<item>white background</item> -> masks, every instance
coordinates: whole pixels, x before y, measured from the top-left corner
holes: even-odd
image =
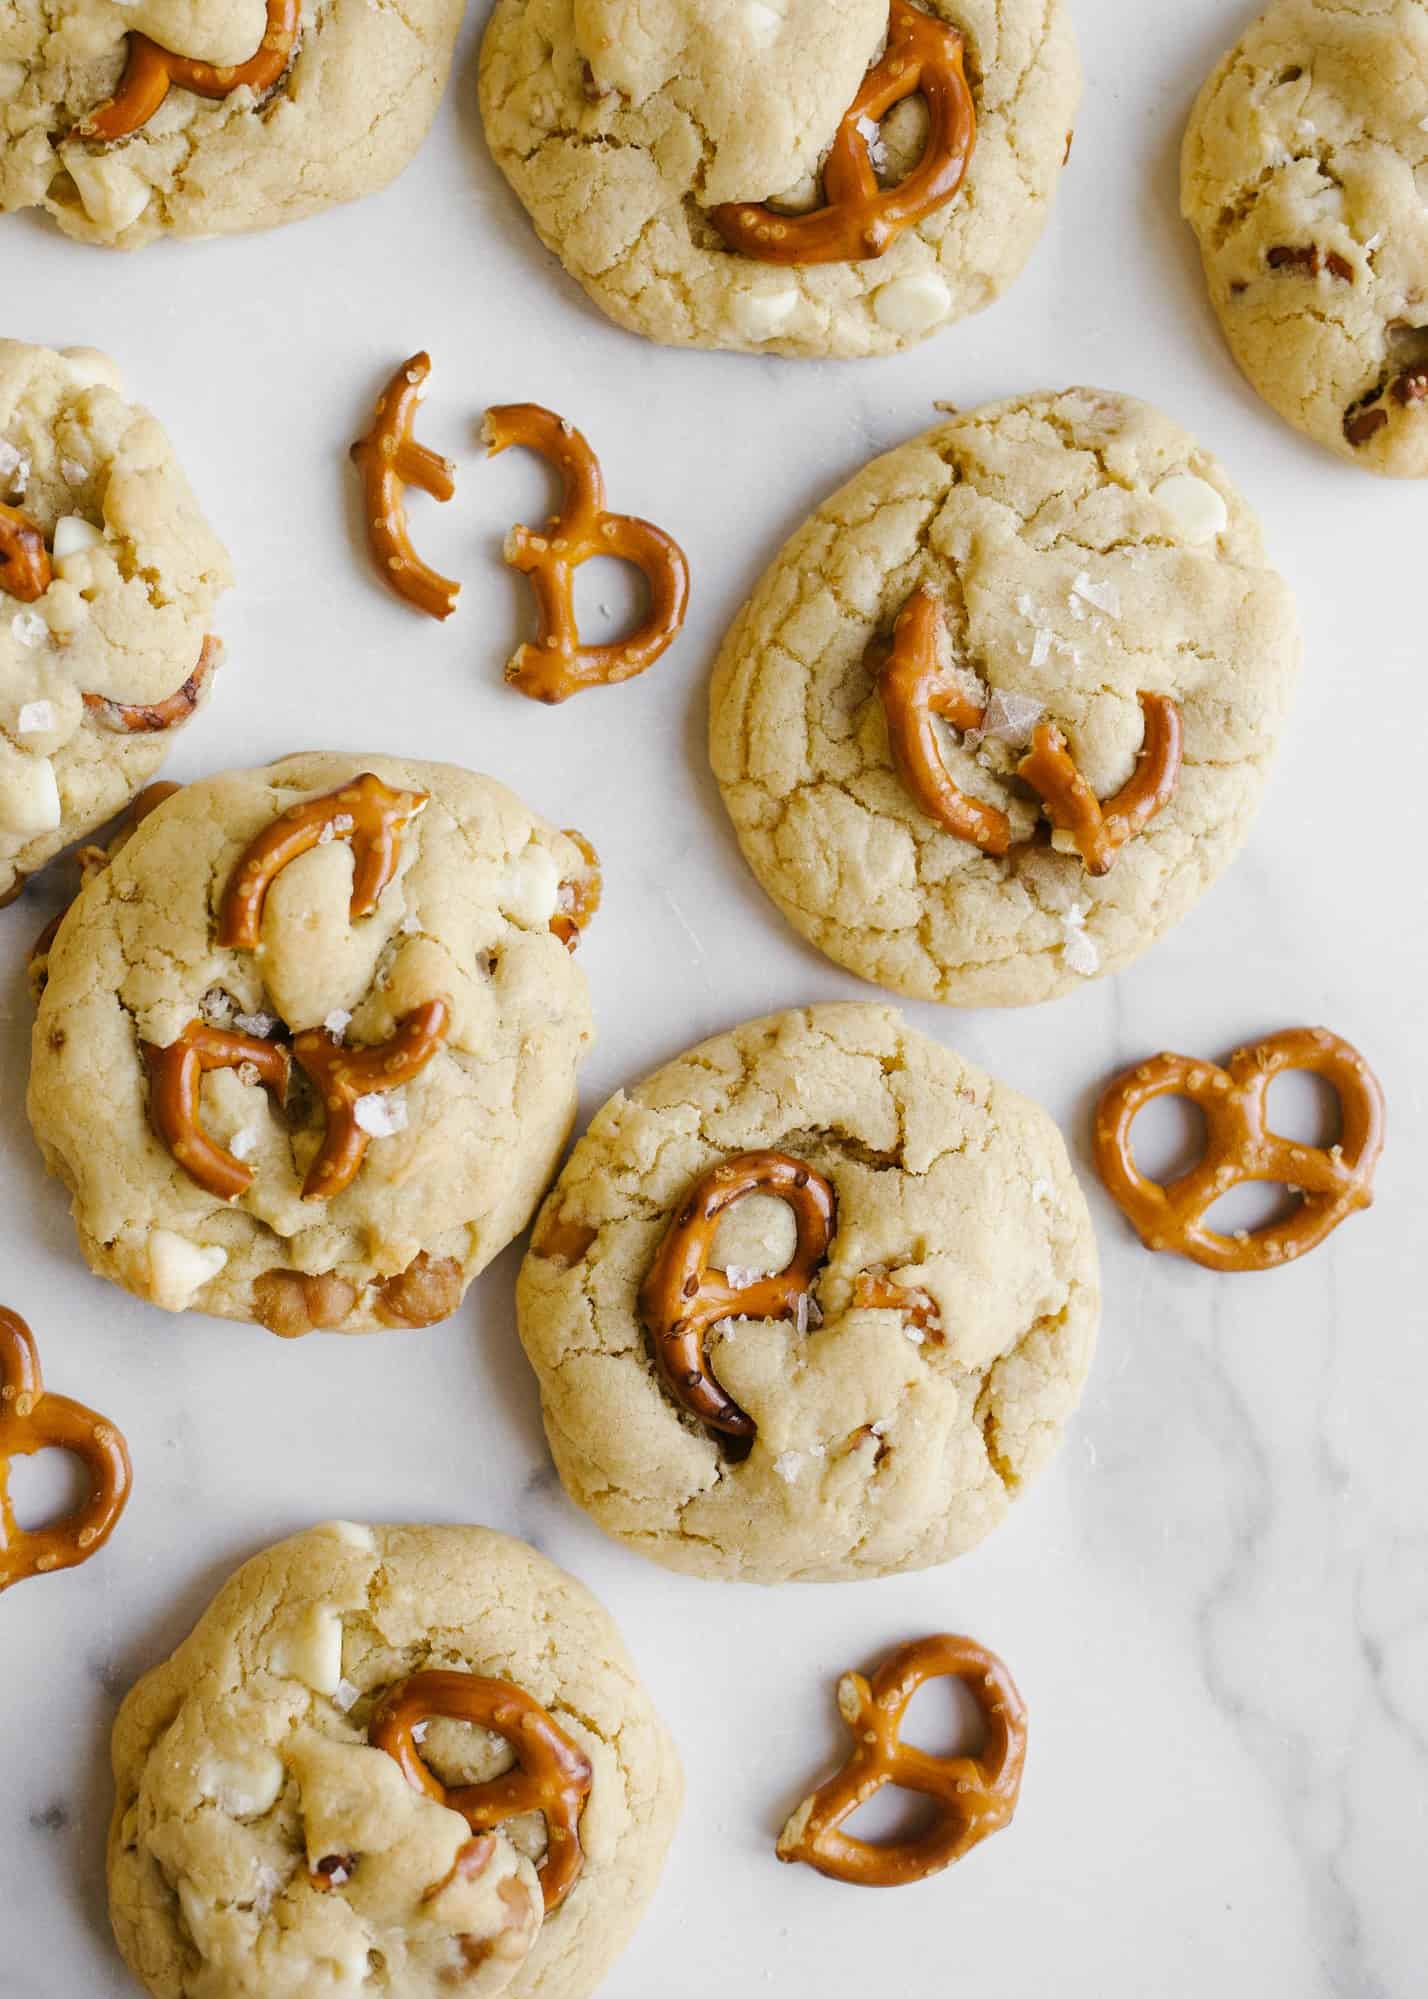
[[[229,665],[168,771],[180,778],[318,745],[448,758],[497,773],[559,824],[585,828],[606,862],[607,904],[582,950],[601,1037],[584,1075],[584,1111],[696,1039],[749,1015],[818,998],[874,996],[789,934],[744,871],[705,764],[704,689],[718,637],[779,542],[835,483],[932,420],[932,407],[1081,381],[1157,399],[1221,455],[1256,507],[1301,604],[1309,650],[1300,699],[1250,848],[1193,917],[1129,974],[1020,1015],[910,1008],[912,1020],[1050,1106],[1088,1178],[1087,1107],[1111,1072],[1162,1045],[1213,1056],[1280,1025],[1324,1022],[1362,1047],[1386,1083],[1391,1125],[1376,1207],[1296,1268],[1225,1278],[1143,1251],[1094,1185],[1107,1304],[1096,1373],[1057,1464],[997,1535],[953,1569],[880,1583],[767,1592],[669,1577],[604,1539],[565,1502],[551,1472],[510,1306],[519,1245],[485,1273],[454,1320],[425,1332],[281,1344],[260,1330],[161,1314],[88,1277],[24,1123],[26,947],[60,894],[40,886],[0,918],[0,1297],[35,1324],[50,1386],[95,1404],[128,1433],[137,1473],[128,1516],[98,1560],[0,1599],[0,1992],[8,1999],[106,1999],[133,1992],[110,1945],[102,1897],[108,1729],[119,1694],[178,1640],[226,1573],[266,1542],[326,1516],[482,1521],[529,1538],[589,1582],[617,1616],[687,1760],[689,1804],[659,1899],[604,1991],[614,1999],[722,1999],[745,1988],[800,1999],[977,1992],[993,1999],[1422,1994],[1422,1864],[1428,1836],[1428,1579],[1424,983],[1424,488],[1381,484],[1298,441],[1238,381],[1204,302],[1192,239],[1177,219],[1176,150],[1194,88],[1253,11],[1241,0],[1078,0],[1088,93],[1057,212],[1027,275],[993,311],[894,361],[822,365],[658,350],[604,324],[540,248],[483,149],[474,92],[481,5],[467,26],[438,131],[390,193],[276,235],[116,256],[69,244],[30,217],[0,222],[2,330],[46,343],[104,346],[165,420],[241,578],[220,619]],[[1032,1748],[1016,1826],[928,1886],[873,1896],[773,1862],[782,1814],[840,1750],[833,1679],[911,1633],[967,1630],[1005,1654],[1030,1704]],[[505,527],[546,500],[544,472],[522,453],[483,463],[475,425],[487,402],[542,400],[581,424],[605,463],[614,505],[659,520],[691,555],[694,609],[679,645],[642,681],[546,710],[504,689],[500,669],[527,607],[498,553]],[[456,503],[413,502],[417,546],[466,585],[458,615],[440,629],[381,594],[357,545],[347,453],[389,368],[423,344],[436,364],[421,433],[461,462]]]

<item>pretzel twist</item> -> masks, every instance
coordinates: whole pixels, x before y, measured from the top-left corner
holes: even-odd
[[[150,1115],[153,1126],[178,1164],[198,1185],[225,1202],[236,1202],[253,1184],[254,1170],[208,1136],[201,1123],[201,1086],[204,1073],[252,1065],[261,1083],[282,1106],[290,1077],[290,1053],[283,1044],[213,1027],[195,1018],[167,1048],[144,1041],[140,1045],[150,1076]]]
[[[1026,1711],[1009,1671],[997,1656],[964,1636],[936,1635],[908,1643],[890,1654],[869,1680],[852,1672],[839,1682],[838,1703],[854,1743],[847,1765],[806,1799],[786,1823],[776,1848],[779,1860],[806,1863],[831,1878],[859,1886],[890,1887],[915,1883],[947,1867],[1011,1821],[1017,1803],[1026,1750]],[[902,1743],[899,1729],[914,1694],[930,1679],[959,1678],[974,1696],[985,1720],[987,1741],[976,1757],[936,1756]],[[842,1833],[843,1822],[887,1785],[931,1799],[935,1813],[925,1832],[900,1841],[873,1843]]]
[[[708,210],[710,221],[731,249],[772,264],[798,266],[881,257],[901,233],[955,198],[969,170],[977,133],[976,105],[965,73],[965,38],[960,32],[904,0],[891,0],[886,52],[869,71],[832,144],[823,173],[824,206],[805,214],[782,214],[764,204],[725,203]],[[866,137],[868,123],[879,125],[897,103],[918,93],[925,99],[929,120],[929,136],[920,161],[898,186],[880,189]]]
[[[24,603],[34,603],[46,593],[53,579],[52,565],[42,532],[22,510],[0,502],[0,591]]]
[[[594,1779],[589,1759],[541,1705],[513,1683],[462,1672],[429,1669],[390,1687],[375,1708],[369,1726],[369,1742],[393,1756],[410,1786],[462,1815],[475,1835],[491,1832],[511,1818],[540,1812],[547,1827],[547,1850],[538,1870],[547,1917],[556,1910],[572,1890],[585,1862],[578,1829]],[[420,1756],[412,1731],[435,1717],[467,1722],[502,1736],[516,1755],[513,1769],[487,1782],[446,1788]]]
[[[154,704],[128,704],[89,692],[82,694],[83,705],[97,725],[117,733],[154,733],[181,725],[189,719],[198,707],[208,680],[222,658],[222,643],[215,636],[209,635],[203,639],[199,660],[193,672],[175,693]]]
[[[582,434],[572,424],[536,404],[496,406],[486,411],[485,436],[491,457],[516,444],[539,453],[561,472],[564,490],[560,509],[541,534],[518,524],[506,539],[506,563],[530,577],[538,610],[538,640],[519,647],[506,667],[506,680],[526,696],[555,705],[585,688],[618,683],[643,673],[660,658],[683,626],[688,604],[689,570],[683,551],[669,535],[646,520],[606,511],[604,479],[599,463]],[[621,640],[593,647],[581,643],[574,601],[574,572],[591,558],[603,555],[625,561],[641,571],[649,587],[650,605],[646,618]]]
[[[565,829],[565,836],[577,846],[587,863],[586,871],[560,883],[558,908],[550,921],[550,931],[573,953],[578,947],[582,933],[599,909],[603,890],[603,880],[598,855],[591,842],[576,829]]]
[[[438,620],[445,620],[455,609],[461,585],[439,574],[416,555],[411,543],[403,493],[408,485],[416,485],[440,502],[447,502],[455,495],[454,462],[416,442],[412,432],[432,362],[425,351],[415,354],[394,373],[377,402],[372,429],[352,446],[350,454],[362,477],[368,543],[379,573],[397,595]]]
[[[1121,847],[1140,834],[1173,797],[1178,784],[1183,752],[1183,723],[1178,705],[1167,696],[1142,691],[1137,695],[1144,719],[1144,739],[1136,770],[1119,792],[1102,805],[1080,773],[1059,728],[1044,722],[1035,730],[1031,752],[1018,765],[1018,774],[1037,791],[1052,824],[1071,837],[1090,875],[1103,876],[1110,870]]]
[[[969,841],[991,856],[1004,857],[1011,845],[1011,824],[1004,811],[962,792],[947,771],[933,720],[939,716],[961,732],[980,726],[985,715],[942,659],[943,611],[939,600],[925,585],[915,591],[896,620],[891,650],[878,676],[878,688],[887,724],[890,750],[900,782],[922,811],[955,837]]]
[[[29,1577],[79,1565],[89,1559],[108,1540],[127,1503],[132,1479],[131,1464],[124,1439],[114,1426],[80,1403],[45,1391],[35,1340],[26,1322],[9,1309],[0,1308],[0,1591]],[[91,1489],[84,1503],[41,1529],[22,1529],[17,1525],[8,1495],[8,1461],[49,1448],[62,1450],[81,1462]]]
[[[267,894],[276,876],[301,855],[330,839],[348,840],[354,851],[354,873],[350,912],[353,919],[371,913],[397,870],[402,830],[426,808],[429,794],[394,790],[369,772],[329,793],[290,807],[247,846],[231,873],[220,908],[216,941],[224,947],[257,951],[261,946],[261,929]]]
[[[125,68],[114,96],[100,105],[75,129],[74,137],[108,144],[134,134],[149,122],[175,85],[208,99],[221,100],[245,85],[260,99],[276,88],[293,60],[300,24],[301,0],[268,0],[265,32],[253,57],[240,66],[217,66],[176,55],[140,32],[129,33]]]
[[[1349,1215],[1372,1204],[1373,1176],[1384,1140],[1385,1108],[1381,1086],[1361,1055],[1347,1042],[1323,1029],[1285,1030],[1235,1052],[1226,1069],[1166,1052],[1122,1075],[1105,1092],[1097,1109],[1094,1138],[1096,1163],[1101,1179],[1149,1249],[1173,1251],[1218,1271],[1260,1271],[1287,1263],[1319,1245]],[[1144,1177],[1135,1163],[1131,1140],[1133,1123],[1150,1102],[1165,1095],[1185,1096],[1202,1110],[1208,1130],[1204,1159],[1166,1187]],[[1286,1071],[1312,1072],[1330,1083],[1340,1103],[1342,1141],[1329,1150],[1284,1139],[1267,1127],[1267,1093],[1273,1078]],[[1242,1184],[1255,1181],[1281,1184],[1304,1195],[1297,1213],[1262,1229],[1228,1236],[1206,1227],[1204,1217],[1221,1196]]]
[[[307,1030],[294,1038],[292,1054],[317,1088],[326,1116],[325,1138],[305,1178],[301,1197],[306,1201],[328,1200],[346,1189],[358,1175],[370,1140],[354,1114],[360,1098],[393,1090],[413,1081],[444,1043],[450,1024],[450,1007],[444,999],[432,999],[403,1018],[388,1041],[354,1051],[322,1029]]]
[[[720,1162],[697,1181],[665,1233],[638,1297],[658,1371],[674,1400],[710,1428],[732,1439],[750,1440],[757,1425],[723,1389],[710,1369],[705,1349],[708,1330],[723,1317],[791,1318],[827,1255],[836,1219],[836,1196],[830,1181],[800,1160],[775,1151],[755,1151]],[[783,1199],[792,1210],[798,1227],[795,1251],[784,1271],[736,1288],[708,1265],[718,1221],[729,1208],[754,1191]]]

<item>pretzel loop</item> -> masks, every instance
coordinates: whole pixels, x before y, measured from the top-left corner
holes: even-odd
[[[550,931],[573,953],[578,947],[582,933],[599,909],[603,890],[603,879],[598,856],[591,842],[576,829],[566,829],[565,834],[579,849],[587,865],[585,871],[560,883],[557,910],[550,920]]]
[[[1165,1053],[1120,1076],[1103,1094],[1095,1120],[1095,1154],[1101,1178],[1148,1248],[1178,1252],[1212,1270],[1264,1271],[1295,1259],[1318,1245],[1353,1212],[1371,1206],[1374,1171],[1383,1146],[1385,1110],[1381,1087],[1361,1055],[1345,1041],[1321,1028],[1283,1031],[1236,1052],[1226,1069]],[[1201,1109],[1209,1131],[1206,1152],[1200,1164],[1165,1187],[1148,1179],[1135,1164],[1131,1127],[1146,1105],[1167,1094],[1187,1097]],[[1318,1074],[1333,1087],[1341,1109],[1342,1139],[1332,1150],[1289,1141],[1266,1126],[1267,1090],[1275,1075],[1293,1070]],[[1263,1229],[1227,1236],[1208,1227],[1203,1218],[1223,1194],[1246,1182],[1275,1182],[1304,1195],[1296,1213]]]
[[[0,591],[24,603],[34,603],[46,593],[53,579],[52,565],[42,532],[26,514],[15,507],[0,502]]]
[[[1144,719],[1144,739],[1136,770],[1119,792],[1102,805],[1080,773],[1059,728],[1045,722],[1036,729],[1031,750],[1018,766],[1018,774],[1037,791],[1052,824],[1071,837],[1090,875],[1103,876],[1110,870],[1121,847],[1140,834],[1173,797],[1178,784],[1183,752],[1183,723],[1178,705],[1169,697],[1142,691],[1137,695]]]
[[[805,214],[782,214],[764,204],[725,203],[708,210],[710,222],[732,249],[771,264],[798,266],[881,257],[901,233],[955,198],[967,176],[977,136],[976,108],[965,70],[965,38],[960,32],[904,0],[891,0],[886,53],[869,72],[836,134],[824,170],[824,206]],[[919,164],[895,187],[880,189],[869,150],[867,126],[879,124],[897,103],[918,93],[924,98],[929,118],[929,136]]]
[[[127,1504],[132,1474],[125,1440],[112,1424],[77,1402],[45,1391],[35,1340],[27,1324],[16,1313],[0,1307],[0,1591],[26,1578],[82,1564],[98,1551],[111,1534]],[[89,1479],[90,1493],[83,1503],[61,1519],[34,1530],[19,1528],[8,1498],[8,1461],[49,1448],[60,1449],[80,1461]]]
[[[368,542],[379,573],[398,596],[441,621],[454,612],[461,585],[439,574],[416,555],[411,543],[404,501],[404,487],[415,484],[439,502],[449,502],[455,493],[454,463],[415,441],[412,430],[432,364],[425,351],[415,354],[396,371],[378,399],[372,429],[352,446],[350,454],[362,477]]]
[[[371,913],[397,870],[402,830],[426,808],[429,794],[394,790],[370,772],[332,792],[291,807],[251,842],[234,866],[220,906],[217,940],[224,947],[257,951],[261,946],[261,929],[267,894],[276,876],[301,855],[330,839],[350,841],[355,858],[350,914],[354,918]]]
[[[878,677],[878,689],[885,715],[893,764],[902,785],[922,811],[948,832],[975,845],[992,857],[1004,857],[1011,845],[1011,824],[1004,811],[962,792],[947,771],[934,724],[937,716],[962,732],[980,726],[984,714],[942,658],[943,611],[938,598],[924,586],[913,593],[896,621],[891,651]]]
[[[360,1169],[370,1140],[357,1118],[359,1100],[396,1089],[415,1079],[444,1043],[450,1024],[450,1006],[438,997],[404,1016],[388,1041],[353,1051],[321,1028],[297,1034],[291,1052],[317,1088],[327,1118],[325,1137],[303,1183],[302,1198],[306,1201],[326,1201],[349,1187]]]
[[[688,606],[689,578],[687,559],[674,539],[646,520],[606,511],[604,479],[598,462],[583,435],[568,422],[536,404],[496,406],[486,411],[485,436],[490,457],[518,444],[543,455],[563,476],[561,508],[540,534],[520,525],[512,529],[504,549],[507,563],[531,579],[538,611],[538,641],[520,647],[506,667],[506,680],[525,695],[555,705],[584,688],[621,682],[645,672],[664,653],[682,627]],[[594,556],[622,559],[639,570],[648,584],[651,605],[644,620],[619,641],[588,647],[580,639],[574,599],[574,572]]]
[[[885,1887],[910,1884],[944,1869],[1010,1822],[1017,1804],[1026,1748],[1026,1710],[1008,1669],[994,1654],[963,1636],[939,1635],[908,1643],[891,1654],[869,1680],[854,1672],[844,1676],[838,1690],[839,1707],[854,1744],[846,1766],[802,1803],[786,1824],[776,1847],[779,1860],[805,1863],[832,1878],[858,1886]],[[985,1723],[987,1743],[976,1757],[940,1757],[901,1743],[900,1726],[915,1692],[930,1679],[958,1677],[976,1698]],[[901,1841],[874,1844],[841,1832],[849,1817],[887,1785],[916,1793],[934,1802],[934,1817],[925,1832]]]
[[[369,1742],[394,1757],[411,1787],[464,1816],[474,1835],[491,1832],[508,1820],[529,1813],[541,1813],[547,1826],[547,1850],[538,1870],[547,1917],[556,1910],[572,1890],[585,1862],[578,1829],[594,1778],[589,1759],[541,1705],[513,1683],[462,1672],[429,1669],[390,1687],[374,1710],[369,1727]],[[512,1770],[487,1782],[446,1788],[424,1763],[414,1739],[415,1727],[437,1717],[467,1722],[503,1736],[517,1759]]]
[[[89,692],[82,694],[83,705],[97,725],[117,733],[155,733],[184,724],[198,707],[208,680],[222,657],[222,644],[215,636],[204,637],[199,660],[193,672],[175,693],[154,704],[128,704]]]
[[[290,1073],[289,1051],[280,1043],[217,1028],[195,1018],[169,1047],[140,1042],[150,1077],[150,1116],[157,1132],[176,1161],[195,1183],[225,1202],[236,1202],[253,1184],[254,1170],[209,1137],[201,1123],[201,1086],[204,1073],[252,1065],[260,1081],[281,1107],[286,1095]]]
[[[792,1317],[828,1253],[836,1218],[836,1198],[831,1182],[802,1161],[775,1151],[756,1151],[718,1163],[695,1184],[667,1230],[639,1293],[640,1313],[649,1332],[656,1366],[673,1399],[711,1429],[733,1439],[752,1440],[757,1425],[724,1391],[710,1369],[705,1349],[708,1330],[722,1318],[778,1319]],[[783,1199],[793,1211],[798,1238],[791,1260],[782,1272],[736,1287],[708,1265],[718,1221],[729,1208],[754,1191]]]
[[[221,67],[179,56],[137,31],[128,36],[126,64],[115,96],[98,106],[75,130],[74,137],[106,144],[133,135],[150,121],[174,85],[211,100],[221,100],[243,86],[251,89],[257,99],[267,95],[281,81],[293,58],[299,32],[301,0],[268,0],[264,35],[254,56],[240,66]]]

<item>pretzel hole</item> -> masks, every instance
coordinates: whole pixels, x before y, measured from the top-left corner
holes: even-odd
[[[1277,1183],[1256,1181],[1245,1183],[1221,1196],[1203,1215],[1203,1226],[1222,1236],[1251,1235],[1290,1220],[1299,1211],[1299,1199],[1290,1189]]]
[[[615,642],[644,622],[650,607],[650,593],[642,573],[633,565],[613,557],[596,555],[580,567],[573,578],[577,621],[583,646],[598,646]]]
[[[24,1533],[40,1532],[82,1508],[91,1495],[91,1483],[79,1458],[58,1446],[49,1446],[10,1462],[8,1481],[10,1507],[17,1527]]]
[[[785,1201],[767,1194],[751,1192],[723,1213],[715,1230],[709,1259],[711,1267],[726,1273],[731,1269],[756,1272],[759,1276],[783,1272],[792,1260],[797,1247],[797,1226],[793,1210]]]
[[[853,1812],[843,1823],[840,1830],[843,1835],[877,1845],[903,1845],[916,1844],[935,1830],[941,1821],[942,1813],[935,1801],[889,1784]]]
[[[1290,1070],[1273,1078],[1266,1095],[1265,1125],[1276,1135],[1297,1143],[1326,1149],[1342,1140],[1342,1110],[1338,1094],[1326,1079],[1312,1072]]]
[[[429,1720],[416,1747],[429,1770],[448,1788],[488,1781],[511,1770],[516,1760],[508,1741],[498,1733],[460,1719],[438,1716]]]
[[[920,92],[901,100],[890,108],[879,128],[877,143],[870,143],[870,157],[879,185],[884,188],[900,184],[917,167],[927,148],[930,137],[930,119],[925,99]]]
[[[987,1735],[985,1714],[961,1678],[946,1676],[925,1682],[914,1695],[904,1715],[899,1732],[901,1742],[942,1758],[979,1755],[985,1746]]]
[[[1133,1122],[1132,1149],[1137,1170],[1162,1186],[1192,1170],[1204,1156],[1208,1145],[1208,1126],[1201,1110],[1189,1097],[1163,1096],[1152,1100]]]

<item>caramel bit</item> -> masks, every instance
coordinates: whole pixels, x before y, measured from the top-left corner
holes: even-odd
[[[599,1234],[596,1227],[553,1215],[539,1230],[532,1246],[536,1256],[568,1268],[581,1261]]]
[[[486,412],[485,433],[491,457],[520,445],[545,457],[561,474],[564,489],[560,509],[540,534],[516,525],[506,543],[506,562],[531,578],[539,618],[537,642],[521,646],[506,667],[506,680],[520,692],[548,704],[559,704],[585,688],[618,683],[642,674],[662,656],[683,626],[688,604],[690,571],[682,550],[668,534],[643,519],[607,511],[603,473],[585,438],[572,424],[538,405],[495,406]],[[620,641],[589,647],[581,641],[574,603],[575,571],[597,554],[627,562],[640,571],[649,587],[650,607],[645,619]]]
[[[36,602],[49,589],[53,575],[51,563],[42,533],[30,518],[16,507],[0,503],[0,591],[24,603]]]
[[[261,1274],[253,1283],[251,1307],[254,1320],[282,1339],[296,1339],[318,1329],[328,1329],[343,1324],[358,1302],[357,1286],[333,1273],[310,1274],[288,1269],[274,1269]]]
[[[561,1905],[581,1873],[585,1861],[578,1831],[593,1779],[590,1761],[547,1711],[526,1692],[510,1682],[462,1672],[434,1670],[417,1673],[388,1689],[372,1713],[368,1741],[394,1758],[411,1787],[465,1817],[473,1835],[486,1834],[515,1817],[538,1812],[546,1821],[548,1847],[538,1869],[547,1918]],[[502,1736],[514,1753],[515,1767],[489,1782],[446,1788],[422,1760],[413,1731],[434,1717],[464,1721]]]
[[[805,214],[782,214],[762,204],[726,203],[708,210],[709,220],[731,249],[762,261],[791,267],[879,258],[903,232],[951,201],[962,187],[972,158],[977,130],[975,103],[965,72],[964,35],[906,0],[891,0],[886,51],[870,72],[838,128],[823,171],[824,206]],[[920,93],[928,110],[929,134],[921,160],[899,185],[884,190],[879,184],[866,134],[900,102]]]
[[[1345,419],[1345,435],[1348,442],[1355,447],[1361,447],[1388,426],[1390,419],[1388,411],[1377,405]]]
[[[1026,1751],[1027,1724],[1024,1704],[1008,1669],[996,1655],[966,1637],[937,1635],[908,1643],[889,1655],[869,1680],[854,1672],[843,1676],[837,1702],[854,1744],[845,1767],[803,1802],[784,1827],[776,1848],[780,1861],[806,1863],[833,1880],[869,1887],[904,1886],[927,1878],[964,1857],[972,1848],[1010,1823],[1016,1809]],[[928,1680],[958,1678],[974,1698],[985,1722],[986,1744],[977,1756],[936,1756],[904,1744],[899,1731],[913,1696]],[[884,1787],[909,1791],[931,1802],[932,1817],[925,1829],[902,1840],[874,1843],[843,1833],[843,1824]]]
[[[292,1054],[315,1085],[327,1118],[326,1135],[303,1183],[302,1198],[306,1201],[325,1201],[345,1190],[357,1176],[370,1140],[357,1115],[358,1104],[367,1097],[386,1094],[412,1081],[434,1057],[445,1040],[450,1024],[450,1006],[439,997],[405,1015],[387,1042],[351,1050],[323,1029],[308,1030],[294,1037]]]
[[[176,693],[155,704],[127,704],[90,692],[82,695],[84,707],[98,725],[117,733],[157,733],[180,725],[189,719],[199,704],[207,681],[221,659],[222,644],[210,634],[203,639],[199,660],[192,673]]]
[[[15,1313],[0,1307],[0,1591],[28,1578],[80,1565],[98,1552],[112,1533],[127,1503],[132,1475],[126,1443],[114,1425],[83,1405],[45,1390],[36,1343],[28,1324]],[[23,1529],[14,1516],[8,1493],[8,1470],[11,1459],[49,1449],[62,1451],[79,1461],[90,1483],[87,1497],[78,1507],[43,1528]]]
[[[572,953],[577,949],[582,933],[599,909],[603,890],[603,879],[597,854],[592,844],[576,829],[566,829],[565,834],[579,849],[587,865],[585,873],[560,883],[557,910],[550,922],[550,930]]]
[[[379,575],[398,596],[438,620],[445,620],[455,609],[461,585],[440,575],[417,556],[411,544],[405,508],[405,487],[415,484],[441,503],[451,500],[455,490],[453,462],[414,441],[413,428],[431,366],[429,354],[419,351],[397,369],[378,400],[372,429],[352,446],[350,454],[362,477],[368,542]]]
[[[1277,246],[1266,252],[1266,261],[1271,269],[1286,270],[1305,276],[1316,276],[1326,270],[1341,281],[1353,283],[1355,275],[1353,267],[1339,252],[1322,252],[1317,245],[1304,246]]]
[[[1042,723],[1034,733],[1032,750],[1018,765],[1018,774],[1041,796],[1044,810],[1054,826],[1071,837],[1089,874],[1102,877],[1110,870],[1121,847],[1134,838],[1169,804],[1177,789],[1183,754],[1183,723],[1177,703],[1165,696],[1141,692],[1138,696],[1144,719],[1144,740],[1136,771],[1119,792],[1102,806],[1081,775],[1058,728]]]
[[[219,100],[246,86],[257,100],[278,86],[294,57],[300,24],[301,0],[268,0],[265,33],[254,56],[240,66],[220,67],[178,56],[140,32],[129,34],[126,64],[116,95],[96,108],[75,130],[74,137],[108,144],[131,135],[147,124],[175,85],[208,99]]]
[[[464,1275],[461,1263],[452,1257],[433,1259],[424,1250],[400,1273],[386,1279],[378,1288],[376,1313],[386,1325],[418,1328],[437,1323],[451,1315],[461,1303]]]
[[[649,1333],[656,1366],[672,1398],[709,1428],[746,1446],[755,1435],[755,1422],[727,1395],[709,1367],[706,1350],[707,1333],[722,1318],[780,1319],[795,1316],[829,1250],[836,1218],[836,1197],[831,1183],[806,1163],[783,1153],[759,1150],[720,1162],[695,1182],[667,1230],[639,1293],[640,1314]],[[798,1228],[794,1254],[783,1271],[734,1286],[723,1272],[709,1269],[709,1260],[719,1220],[729,1208],[754,1191],[782,1199],[791,1207]]]
[[[234,1202],[247,1192],[254,1178],[253,1169],[211,1139],[201,1125],[200,1104],[202,1074],[219,1069],[253,1069],[255,1078],[282,1105],[286,1096],[290,1072],[290,1053],[283,1044],[217,1028],[195,1018],[167,1048],[144,1041],[140,1044],[150,1075],[150,1120],[180,1168],[197,1184],[224,1202]]]
[[[1225,1069],[1167,1052],[1126,1072],[1108,1087],[1097,1108],[1094,1137],[1096,1164],[1102,1180],[1147,1247],[1181,1254],[1212,1270],[1263,1271],[1293,1260],[1317,1246],[1352,1213],[1371,1205],[1374,1172],[1383,1144],[1385,1109],[1381,1086],[1364,1060],[1347,1042],[1321,1028],[1282,1031],[1236,1052]],[[1131,1128],[1146,1106],[1161,1096],[1183,1096],[1198,1105],[1207,1123],[1207,1146],[1202,1162],[1166,1187],[1148,1179],[1136,1167]],[[1341,1142],[1329,1150],[1282,1139],[1267,1126],[1267,1092],[1274,1077],[1285,1071],[1309,1072],[1327,1080],[1339,1100],[1343,1129]],[[1208,1227],[1205,1217],[1222,1195],[1248,1181],[1270,1182],[1298,1191],[1303,1197],[1292,1215],[1264,1229],[1225,1236]]]

